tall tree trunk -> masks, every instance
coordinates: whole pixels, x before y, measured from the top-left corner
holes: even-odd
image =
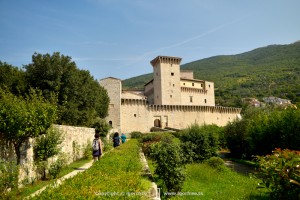
[[[21,144],[18,144],[14,143],[14,146],[17,157],[17,164],[19,165],[20,164],[21,156],[20,148]]]

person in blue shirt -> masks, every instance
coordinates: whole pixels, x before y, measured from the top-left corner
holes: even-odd
[[[120,145],[120,140],[119,133],[117,132],[115,132],[113,138],[113,146],[116,147]]]
[[[121,139],[122,143],[125,143],[126,141],[126,135],[123,133],[122,132]]]

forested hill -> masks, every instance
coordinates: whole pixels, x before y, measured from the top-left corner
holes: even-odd
[[[194,78],[204,80],[213,81],[215,84],[216,104],[224,106],[240,106],[240,99],[246,97],[255,97],[259,99],[266,96],[273,96],[290,99],[293,103],[300,102],[300,43],[299,41],[292,44],[284,45],[272,45],[256,49],[242,54],[222,56],[216,56],[181,65],[182,70],[194,70]],[[143,85],[152,79],[152,74],[148,74],[124,80],[123,83],[124,88],[143,88]]]

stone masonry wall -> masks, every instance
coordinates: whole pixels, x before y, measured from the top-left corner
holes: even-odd
[[[70,163],[77,159],[83,157],[83,152],[89,142],[91,144],[94,137],[95,132],[94,128],[78,127],[62,125],[53,125],[54,127],[59,129],[62,132],[64,139],[61,145],[61,152],[66,154],[68,159],[68,163]],[[34,162],[34,155],[33,151],[34,139],[31,138],[24,142],[21,148],[20,172],[19,177],[19,182],[22,183],[22,181],[31,182],[36,179],[35,167]],[[0,149],[1,151],[0,158],[5,160],[12,161],[16,161],[16,155],[14,150],[13,145],[7,142],[2,138],[0,138]],[[49,160],[56,160],[53,158]]]

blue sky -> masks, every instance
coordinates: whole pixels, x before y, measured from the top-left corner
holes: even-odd
[[[150,61],[158,55],[182,57],[182,64],[217,55],[229,55],[241,53],[257,48],[273,44],[288,44],[300,40],[300,0],[294,0],[167,0],[47,0],[0,0],[0,60],[19,67],[31,63],[31,58],[34,52],[43,54],[57,52],[66,55],[71,56],[79,68],[89,70],[95,79],[101,79],[109,76],[124,79],[152,72]]]

